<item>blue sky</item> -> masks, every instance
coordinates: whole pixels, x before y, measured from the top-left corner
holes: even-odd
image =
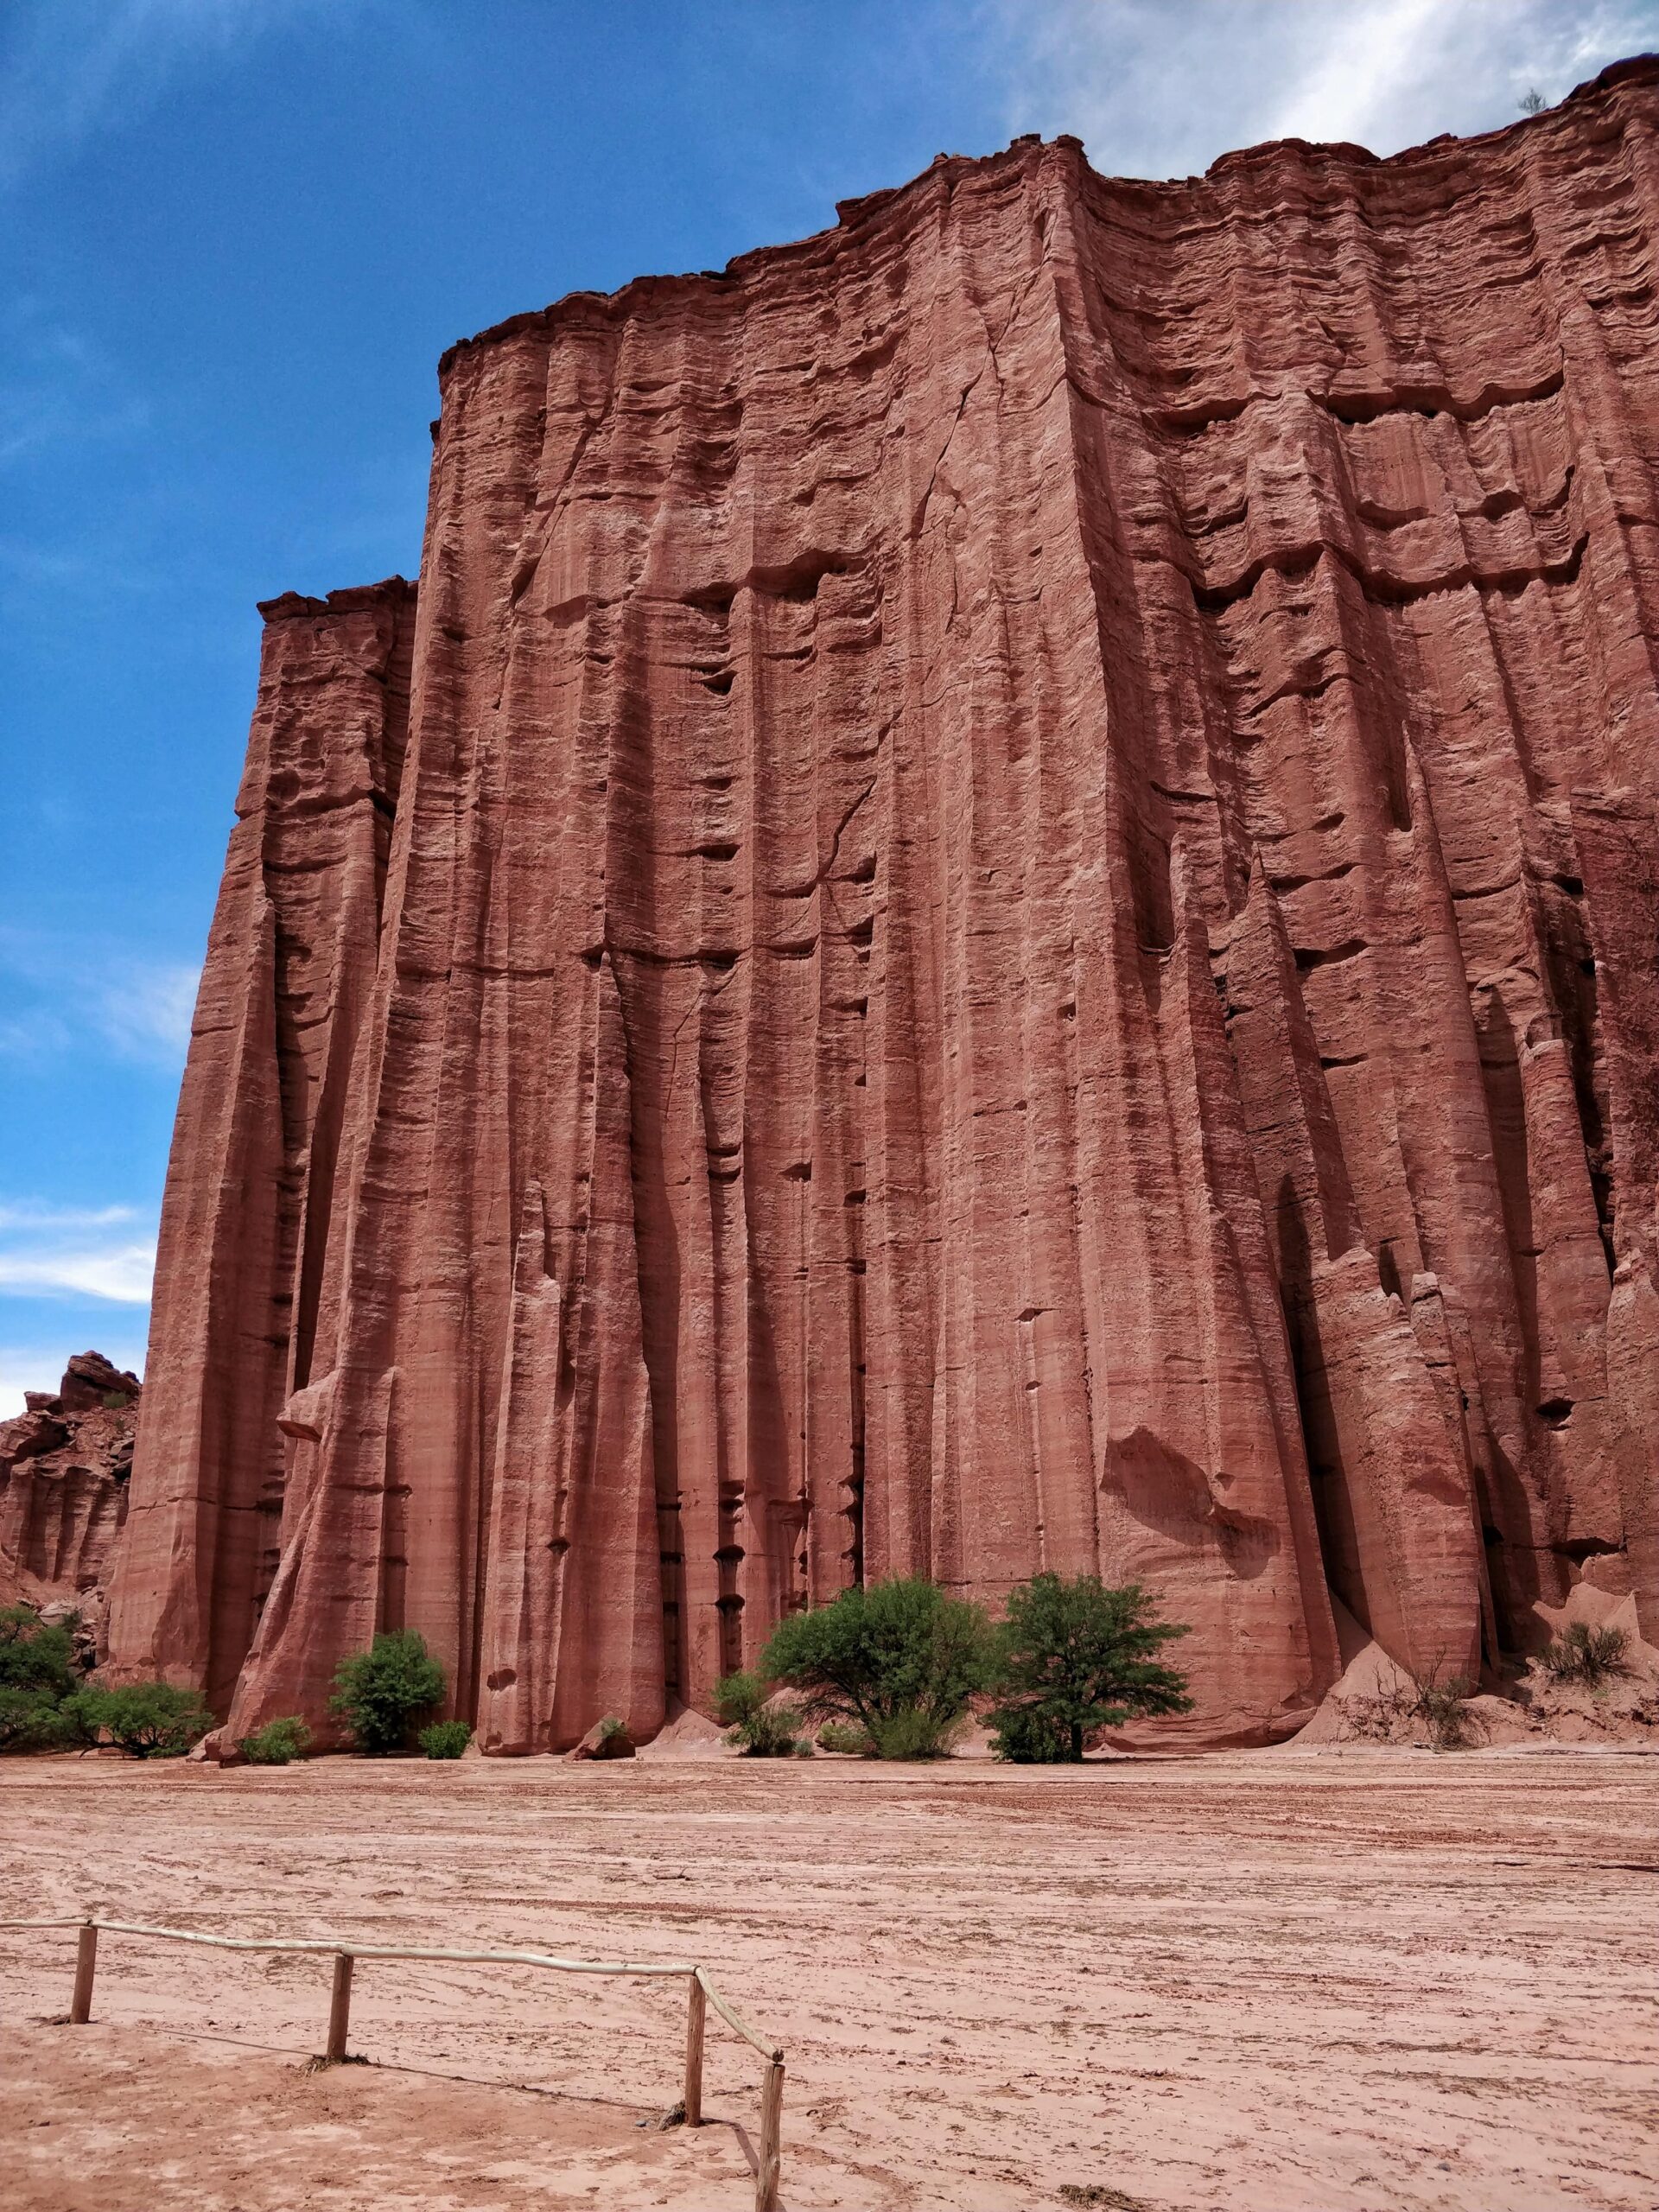
[[[1522,0],[5,0],[0,16],[0,1419],[88,1345],[142,1367],[156,1224],[183,1051],[254,691],[260,598],[411,573],[417,560],[438,354],[453,339],[578,287],[612,288],[640,271],[696,269],[832,223],[834,200],[904,181],[943,149],[979,155],[1027,130],[1076,132],[1104,171],[1188,175],[1232,147],[1280,135],[1356,140],[1378,150],[1510,121],[1530,85],[1553,100],[1613,57],[1659,45],[1659,3]]]

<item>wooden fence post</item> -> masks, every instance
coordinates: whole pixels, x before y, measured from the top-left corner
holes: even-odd
[[[706,2001],[699,1971],[694,1970],[689,1980],[683,2098],[684,2124],[690,2128],[702,2126],[702,2098]]]
[[[69,2018],[72,2024],[85,2024],[89,2020],[95,1972],[99,1931],[95,1923],[88,1919],[81,1927],[79,1933],[76,1969],[71,2009]]]
[[[763,2090],[760,2138],[756,2192],[756,2212],[776,2212],[780,2162],[780,2137],[781,2107],[785,2067],[780,2058],[772,2058],[767,2068]]]
[[[327,2063],[337,2064],[346,2060],[351,1994],[354,1964],[353,1955],[340,1951],[334,1960],[329,2024],[325,2056]]]

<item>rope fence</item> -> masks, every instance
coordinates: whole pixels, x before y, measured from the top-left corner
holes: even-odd
[[[334,1960],[325,2062],[336,2065],[346,2058],[353,1974],[358,1959],[429,1961],[527,1966],[564,1973],[645,1978],[680,1977],[688,1982],[683,2099],[684,2124],[690,2128],[702,2125],[702,2071],[707,2006],[765,2059],[755,2197],[756,2212],[776,2212],[779,2172],[785,2051],[760,2035],[715,1987],[702,1966],[677,1962],[586,1961],[529,1950],[389,1945],[338,1937],[311,1939],[238,1937],[92,1916],[0,1921],[0,1930],[77,1929],[79,1937],[69,2022],[84,2025],[90,2018],[100,1932],[238,1951],[331,1955]]]

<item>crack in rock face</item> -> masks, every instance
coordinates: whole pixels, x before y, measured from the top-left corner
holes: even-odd
[[[111,1604],[111,1663],[200,1681],[234,1734],[302,1712],[326,1741],[333,1668],[381,1627],[418,1627],[486,1752],[569,1749],[608,1718],[639,1743],[755,1656],[778,1619],[862,1579],[920,1573],[993,1605],[1041,1569],[1145,1581],[1181,1623],[1196,1709],[1160,1732],[1185,1745],[1262,1743],[1298,1728],[1338,1676],[1344,1614],[1402,1665],[1472,1670],[1529,1647],[1580,1582],[1649,1621],[1658,1602],[1659,916],[1655,200],[1659,66],[1632,62],[1516,128],[1376,161],[1351,148],[1263,146],[1179,184],[1100,178],[1070,140],[936,164],[810,240],[518,317],[446,355],[422,578],[269,603],[258,698],[182,1094],[163,1217],[149,1371]]]

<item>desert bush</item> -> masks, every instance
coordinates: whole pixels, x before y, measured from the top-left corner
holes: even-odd
[[[433,1724],[420,1732],[416,1740],[429,1760],[458,1760],[464,1755],[474,1732],[470,1724],[460,1719],[449,1719]]]
[[[1033,1707],[1011,1707],[994,1715],[993,1751],[997,1758],[1020,1764],[1056,1764],[1071,1762],[1071,1738],[1068,1726],[1052,1715]]]
[[[721,1679],[716,1685],[715,1695],[717,1717],[728,1731],[728,1742],[741,1748],[745,1756],[759,1758],[786,1757],[795,1751],[801,1715],[792,1704],[771,1702],[770,1687],[757,1673],[744,1671]]]
[[[1615,1627],[1593,1627],[1583,1622],[1571,1622],[1551,1643],[1540,1662],[1551,1681],[1580,1682],[1594,1688],[1610,1677],[1627,1673],[1628,1637],[1624,1630]]]
[[[855,1725],[865,1732],[878,1758],[936,1757],[990,1675],[992,1646],[989,1625],[982,1610],[923,1580],[901,1578],[845,1591],[830,1605],[788,1617],[778,1625],[761,1656],[759,1670],[765,1681],[783,1682],[799,1693],[804,1719]]]
[[[1440,1751],[1465,1748],[1483,1732],[1467,1707],[1475,1687],[1469,1678],[1459,1674],[1443,1677],[1436,1672],[1425,1676],[1413,1674],[1414,1714],[1427,1728],[1433,1749]]]
[[[860,1725],[843,1722],[827,1721],[817,1729],[817,1742],[819,1748],[827,1752],[864,1757],[874,1756],[874,1747],[868,1731]]]
[[[249,1764],[258,1765],[284,1765],[304,1758],[312,1740],[312,1731],[302,1718],[283,1717],[271,1719],[254,1733],[238,1739],[238,1748]]]
[[[1334,1702],[1344,1734],[1361,1741],[1394,1742],[1410,1732],[1413,1723],[1414,1694],[1404,1681],[1372,1693],[1339,1698]]]
[[[1468,1707],[1475,1687],[1466,1675],[1444,1674],[1439,1663],[1426,1670],[1409,1669],[1400,1681],[1375,1693],[1338,1700],[1336,1707],[1347,1733],[1363,1741],[1394,1742],[1423,1729],[1436,1752],[1467,1748],[1485,1737],[1485,1725]]]
[[[61,1708],[66,1723],[91,1745],[105,1738],[130,1756],[139,1758],[182,1757],[213,1726],[213,1716],[198,1691],[158,1681],[106,1688],[91,1684],[75,1692]]]
[[[967,1711],[942,1715],[920,1707],[906,1707],[874,1720],[868,1732],[872,1754],[878,1758],[901,1761],[926,1760],[947,1757],[969,1723]]]
[[[1177,1713],[1192,1709],[1184,1675],[1156,1658],[1163,1645],[1189,1632],[1185,1625],[1156,1621],[1156,1599],[1138,1583],[1110,1589],[1087,1573],[1067,1580],[1051,1572],[1013,1590],[996,1642],[996,1704],[991,1715],[997,1757],[1023,1763],[1079,1762],[1088,1734],[1138,1716]]]
[[[418,1631],[406,1629],[377,1634],[371,1649],[344,1657],[336,1669],[329,1710],[345,1719],[360,1751],[372,1755],[385,1755],[405,1748],[414,1719],[443,1698],[445,1675]]]
[[[1517,105],[1521,111],[1529,117],[1535,116],[1545,111],[1548,104],[1542,94],[1535,88],[1529,88],[1518,100]]]

